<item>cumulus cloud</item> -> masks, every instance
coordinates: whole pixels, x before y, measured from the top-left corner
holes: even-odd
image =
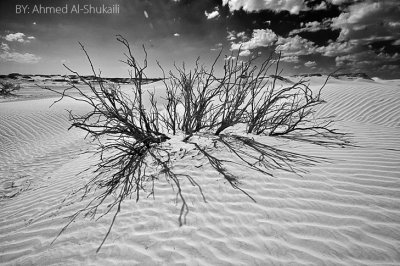
[[[205,12],[205,16],[208,18],[206,19],[211,19],[215,18],[219,16],[219,11],[217,10],[215,10],[209,13],[206,11]]]
[[[311,67],[311,68],[316,66],[318,64],[314,61],[308,61],[303,64],[307,67]]]
[[[349,1],[330,0],[332,4],[339,5],[344,3],[349,4],[342,8],[342,13],[337,17],[331,19],[331,28],[340,30],[340,34],[337,41],[329,43],[327,46],[317,48],[316,51],[324,56],[335,57],[336,66],[345,68],[349,68],[353,71],[364,71],[368,69],[385,70],[389,71],[390,66],[399,64],[400,60],[398,53],[390,54],[384,53],[382,49],[379,51],[373,51],[372,48],[374,43],[382,41],[389,41],[393,46],[400,45],[400,8],[398,1],[392,0],[380,1],[376,0],[360,1],[355,2]]]
[[[312,42],[297,35],[295,35],[297,36],[284,38],[280,37],[279,38],[277,42],[278,46],[276,50],[282,52],[282,55],[286,56],[307,55],[312,54],[316,52],[316,47],[313,42]]]
[[[241,48],[243,54],[253,53],[255,48],[268,47],[275,47],[282,55],[281,62],[294,63],[300,67],[316,67],[323,58],[331,58],[327,61],[335,60],[337,67],[347,67],[354,71],[359,70],[365,72],[374,69],[387,69],[387,71],[400,68],[393,67],[400,65],[399,47],[400,43],[400,7],[397,0],[367,0],[363,1],[357,0],[327,0],[315,3],[313,7],[304,6],[304,0],[294,0],[290,1],[282,0],[278,1],[266,0],[223,0],[223,4],[229,6],[230,11],[242,9],[247,12],[255,12],[267,9],[277,11],[287,10],[293,14],[312,8],[314,10],[340,10],[339,14],[332,18],[331,13],[325,17],[316,17],[315,21],[307,19],[300,23],[300,27],[289,32],[284,32],[275,30],[276,23],[264,23],[262,28],[255,22],[257,29],[253,29],[252,33],[229,31],[227,38],[231,45],[231,50],[237,50]],[[301,60],[304,55],[318,55],[315,61]],[[275,31],[263,28],[272,27]],[[275,32],[281,32],[279,37]],[[318,35],[321,30],[321,37]]]
[[[249,56],[251,54],[250,50],[244,50],[240,52],[239,55],[240,56]]]
[[[337,17],[332,19],[332,28],[341,30],[339,37],[339,41],[352,40],[357,39],[368,43],[372,38],[379,39],[387,39],[400,36],[400,31],[394,31],[391,27],[396,25],[399,23],[400,11],[398,1],[390,0],[385,1],[371,0],[372,1],[358,2],[350,6]]]
[[[17,32],[19,33],[15,33],[9,34],[5,36],[5,40],[9,41],[10,42],[14,41],[23,42],[24,40],[25,34],[23,33]]]
[[[320,30],[322,26],[320,22],[316,21],[312,21],[314,22],[308,22],[304,24],[304,25],[308,32],[309,31],[316,31]]]
[[[321,2],[318,6],[314,7],[313,10],[326,10],[327,8],[327,6],[325,2]]]
[[[19,32],[15,33],[11,33],[5,36],[4,38],[6,41],[13,42],[28,43],[32,40],[36,39],[35,38],[34,36],[27,36],[23,33]]]
[[[262,0],[264,1],[256,0],[223,0],[223,5],[228,5],[230,10],[233,11],[242,9],[245,11],[250,12],[264,10],[269,9],[267,10],[272,10],[277,12],[282,11],[288,11],[292,14],[299,14],[300,11],[308,10],[303,0],[278,0],[280,1],[272,0]]]
[[[247,41],[243,41],[236,43],[232,43],[231,46],[231,50],[236,50],[240,49],[245,50],[251,50],[260,47],[267,47],[272,45],[276,42],[278,38],[277,36],[272,30],[268,29],[262,30],[264,29],[254,29],[252,34],[252,38],[251,39]]]

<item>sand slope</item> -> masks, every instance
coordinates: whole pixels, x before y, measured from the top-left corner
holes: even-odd
[[[191,174],[205,191],[207,203],[203,203],[197,190],[185,182],[184,186],[190,209],[186,226],[178,227],[179,203],[175,204],[175,197],[169,185],[162,180],[157,184],[155,199],[143,199],[137,203],[132,200],[125,203],[112,232],[99,254],[94,253],[108,228],[111,216],[98,221],[79,219],[53,244],[49,245],[67,220],[66,218],[85,204],[64,199],[88,178],[89,174],[75,175],[97,160],[83,152],[90,148],[80,131],[66,131],[69,125],[64,109],[73,107],[76,111],[84,111],[84,107],[69,101],[58,104],[49,109],[50,99],[0,103],[0,243],[0,263],[7,265],[202,265],[400,265],[400,109],[400,84],[376,82],[332,80],[323,91],[323,97],[329,102],[320,109],[320,115],[336,114],[340,121],[335,125],[341,130],[350,133],[355,147],[339,148],[328,148],[297,141],[264,137],[262,141],[280,148],[329,159],[314,166],[300,167],[309,172],[301,175],[275,171],[275,177],[264,176],[239,167],[233,170],[241,179],[243,188],[257,200],[256,204],[240,192],[231,188],[211,167],[199,160],[193,166],[189,158],[177,163],[175,171]],[[323,82],[316,77],[312,82]],[[230,155],[221,151],[221,157]]]

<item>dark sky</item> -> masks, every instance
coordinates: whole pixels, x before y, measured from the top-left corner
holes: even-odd
[[[168,69],[175,62],[191,65],[199,55],[203,63],[208,64],[223,47],[223,55],[236,54],[241,47],[240,58],[244,59],[256,55],[267,57],[274,49],[282,53],[283,74],[312,73],[329,73],[338,69],[342,72],[365,72],[372,77],[391,78],[400,78],[400,5],[398,0],[370,0],[364,1],[344,0],[221,0],[59,0],[13,0],[0,2],[0,74],[7,74],[13,72],[37,74],[68,74],[67,70],[63,67],[63,63],[83,74],[88,74],[90,69],[77,42],[84,44],[92,59],[96,69],[101,69],[103,76],[128,76],[128,68],[118,60],[123,59],[123,48],[115,39],[116,33],[126,37],[133,47],[135,55],[142,56],[140,46],[144,44],[149,55],[149,76],[161,76],[155,60],[157,60]],[[120,7],[117,14],[85,14],[85,5],[95,7]],[[38,13],[39,7],[66,8],[67,14],[52,14]],[[18,13],[18,5],[27,6],[26,13]],[[78,6],[82,9],[79,14],[73,13],[72,8]]]

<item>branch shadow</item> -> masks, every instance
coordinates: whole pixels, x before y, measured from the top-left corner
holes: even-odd
[[[281,149],[275,146],[269,145],[250,137],[230,134],[222,134],[217,137],[213,136],[213,149],[193,141],[187,142],[195,146],[208,161],[212,168],[222,175],[234,189],[238,189],[254,202],[257,200],[241,187],[241,183],[238,176],[228,170],[227,165],[238,165],[274,178],[274,171],[277,170],[293,173],[301,177],[304,174],[308,173],[307,168],[323,162],[331,162],[328,158],[320,156],[313,156]],[[238,160],[223,159],[218,157],[212,153],[218,145],[223,147],[235,156]]]

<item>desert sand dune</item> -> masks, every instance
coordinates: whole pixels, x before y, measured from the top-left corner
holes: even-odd
[[[400,87],[392,83],[331,80],[321,94],[327,102],[319,111],[320,116],[337,115],[336,127],[343,132],[348,132],[354,146],[342,148],[330,148],[288,139],[261,137],[262,141],[285,150],[323,158],[314,166],[295,166],[307,172],[297,174],[274,170],[274,178],[236,166],[231,169],[241,179],[242,187],[258,202],[253,202],[241,192],[232,188],[205,160],[192,161],[190,155],[175,164],[175,171],[189,174],[199,183],[205,193],[207,203],[203,202],[198,189],[183,181],[183,187],[190,209],[185,226],[179,227],[178,220],[180,206],[169,184],[162,179],[156,184],[155,199],[143,197],[137,204],[133,199],[125,202],[108,239],[99,253],[95,252],[107,230],[112,217],[107,216],[99,221],[79,218],[52,244],[53,240],[68,221],[66,217],[83,207],[86,201],[80,202],[74,192],[90,177],[90,173],[77,174],[96,162],[96,158],[84,152],[92,148],[79,130],[67,131],[69,124],[65,110],[71,108],[79,112],[85,112],[84,106],[68,100],[48,108],[53,99],[30,100],[0,103],[0,263],[7,265],[253,265],[400,265],[400,118]],[[215,154],[222,158],[231,156],[228,152],[222,150]],[[323,82],[323,78],[313,78],[312,84]]]

